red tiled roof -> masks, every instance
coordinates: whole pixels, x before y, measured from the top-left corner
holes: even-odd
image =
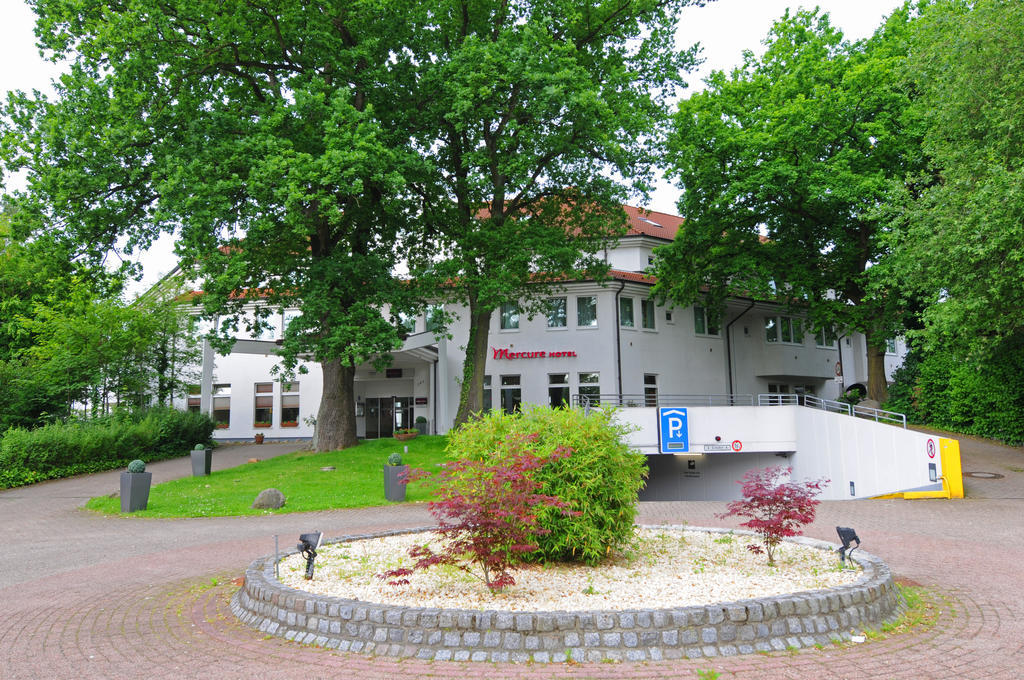
[[[616,280],[653,285],[657,282],[657,278],[653,276],[642,273],[611,269],[608,273],[610,277]]]
[[[676,234],[685,219],[678,216],[660,212],[648,210],[626,205],[622,206],[628,217],[629,227],[627,234],[632,236],[643,235],[669,240],[675,239]]]

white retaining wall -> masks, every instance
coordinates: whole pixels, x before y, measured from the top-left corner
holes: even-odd
[[[687,407],[689,452],[680,454],[658,454],[658,408],[624,408],[618,411],[618,420],[635,428],[628,438],[629,445],[650,456],[651,478],[642,500],[732,500],[740,497],[740,485],[736,483],[748,470],[776,465],[792,466],[794,480],[828,478],[830,482],[820,497],[824,500],[858,499],[904,491],[941,488],[941,483],[929,480],[929,464],[935,464],[936,479],[942,475],[938,437],[864,419],[793,405],[754,407]]]

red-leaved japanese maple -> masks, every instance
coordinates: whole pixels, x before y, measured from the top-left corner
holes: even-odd
[[[544,506],[557,508],[567,515],[580,514],[569,510],[567,504],[554,496],[537,493],[540,483],[534,480],[533,472],[550,462],[570,455],[571,449],[560,447],[547,457],[535,456],[529,449],[537,434],[524,436],[510,436],[502,442],[500,451],[489,457],[490,462],[460,459],[443,464],[441,470],[431,474],[421,470],[414,470],[408,478],[426,480],[437,498],[428,503],[428,509],[437,520],[442,548],[437,552],[427,545],[413,547],[408,554],[417,561],[411,567],[391,570],[380,575],[394,585],[406,584],[413,571],[437,565],[455,566],[481,579],[491,591],[495,592],[515,583],[510,570],[522,561],[522,555],[538,550],[533,537],[547,531],[539,526],[535,509]]]
[[[782,480],[787,479],[793,469],[780,466],[748,471],[738,483],[742,484],[742,499],[730,502],[727,507],[727,512],[718,516],[722,518],[736,516],[750,518],[740,524],[760,535],[764,548],[754,544],[748,545],[748,549],[755,554],[767,553],[768,565],[774,566],[774,551],[783,538],[802,534],[802,527],[814,521],[816,507],[820,501],[816,497],[830,480],[826,479],[799,482]]]

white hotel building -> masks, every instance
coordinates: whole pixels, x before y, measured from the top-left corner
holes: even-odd
[[[510,410],[520,403],[559,404],[600,396],[626,406],[705,402],[685,395],[700,395],[710,406],[729,403],[728,395],[755,395],[804,392],[831,399],[850,387],[867,385],[865,337],[856,333],[836,338],[816,334],[778,304],[742,298],[731,299],[718,328],[710,325],[701,307],[660,307],[649,298],[653,279],[643,273],[655,247],[671,242],[682,221],[680,217],[628,207],[630,230],[605,256],[612,270],[607,281],[573,281],[550,293],[550,313],[529,318],[510,307],[493,314],[485,376],[485,404]],[[299,310],[284,310],[272,320],[273,328],[258,338],[240,337],[228,356],[218,356],[206,345],[201,385],[187,399],[187,407],[211,413],[220,425],[214,437],[225,440],[250,440],[259,432],[269,440],[311,438],[322,388],[319,366],[314,362],[292,383],[283,383],[273,375],[277,342],[287,321]],[[355,380],[358,436],[367,438],[388,437],[396,428],[409,427],[422,415],[430,432],[445,433],[451,426],[457,409],[467,324],[461,308],[449,307],[455,318],[448,328],[453,340],[437,339],[422,314],[388,370],[378,373],[369,363],[358,368]],[[885,361],[888,378],[905,353],[902,340],[890,343]]]

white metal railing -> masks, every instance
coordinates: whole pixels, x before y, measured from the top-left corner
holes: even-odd
[[[574,405],[589,407],[603,406],[636,407],[702,406],[753,406],[755,397],[751,394],[672,395],[658,394],[608,394],[594,395],[576,394],[572,397]]]
[[[571,397],[573,405],[586,408],[604,406],[633,407],[711,406],[751,406],[755,404],[754,395],[750,394],[667,395],[661,394],[621,394],[607,393],[594,395],[576,394]],[[797,405],[901,426],[906,430],[906,418],[905,414],[860,406],[852,406],[845,402],[825,399],[809,394],[788,394],[773,393],[756,395],[756,406]]]
[[[758,406],[783,405],[801,405],[830,412],[839,413],[891,424],[897,424],[906,429],[906,414],[861,406],[852,406],[848,403],[825,399],[807,394],[759,394],[757,400]]]

